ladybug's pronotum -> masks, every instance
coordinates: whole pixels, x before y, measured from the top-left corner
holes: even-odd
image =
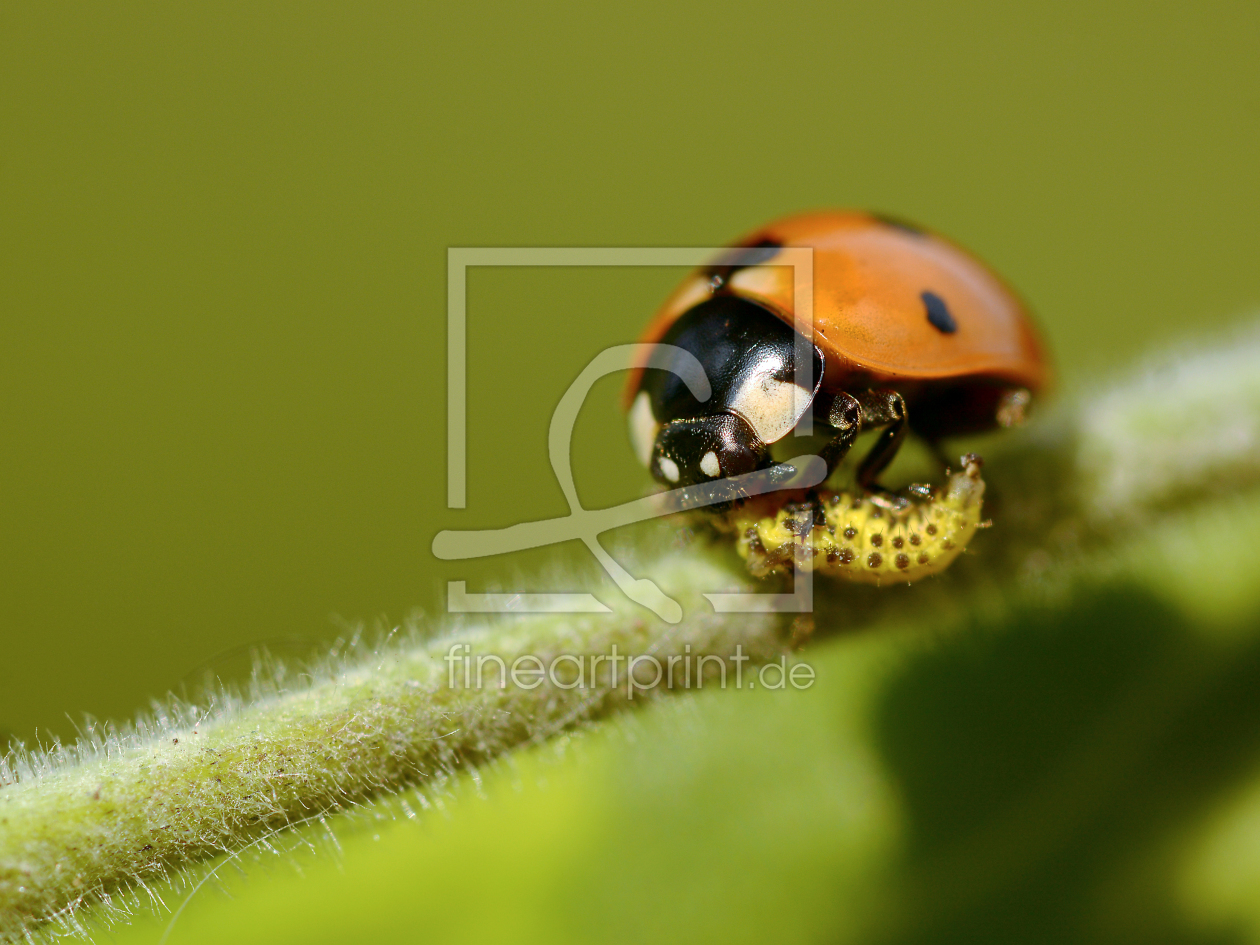
[[[706,372],[713,394],[700,403],[670,366],[670,354],[631,374],[626,399],[634,448],[655,479],[668,488],[707,484],[710,503],[727,524],[740,515],[743,498],[726,483],[726,478],[774,466],[770,448],[792,434],[806,414],[822,440],[816,451],[832,472],[864,430],[882,431],[857,467],[855,497],[892,510],[931,510],[948,491],[889,500],[877,481],[910,432],[924,439],[939,456],[942,439],[1021,423],[1032,398],[1047,385],[1049,373],[1046,354],[1023,303],[987,266],[948,240],[906,224],[859,212],[821,212],[794,216],[769,224],[735,245],[744,251],[688,276],[651,322],[642,341],[676,346],[694,355]],[[794,269],[773,262],[784,247],[813,248],[812,321],[807,344],[798,349]],[[892,570],[913,578],[922,553],[902,550],[891,555]],[[811,351],[811,390],[797,383],[796,351]],[[799,496],[778,493],[778,504],[823,506],[820,492]],[[870,550],[880,566],[868,570],[884,573],[884,551]],[[978,523],[979,495],[973,491],[975,519]],[[859,573],[845,564],[836,573]]]

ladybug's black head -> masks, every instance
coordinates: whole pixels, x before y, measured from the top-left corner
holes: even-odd
[[[688,486],[745,474],[770,465],[769,451],[746,422],[733,414],[719,414],[713,416],[674,421],[664,425],[656,436],[649,469],[657,480],[671,487]]]
[[[809,408],[821,382],[824,364],[820,350],[809,344],[813,354],[809,389],[796,377],[797,332],[764,307],[733,295],[718,295],[681,315],[661,340],[655,368],[646,370],[630,414],[631,432],[640,457],[658,481],[671,488],[724,479],[771,466],[768,446],[787,435]],[[708,401],[698,401],[676,371],[670,369],[679,349],[694,356],[703,368],[713,391]]]

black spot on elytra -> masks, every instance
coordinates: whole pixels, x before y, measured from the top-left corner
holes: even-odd
[[[705,275],[709,277],[715,289],[723,286],[735,272],[753,265],[764,264],[774,257],[782,248],[782,244],[772,239],[764,239],[746,246],[733,247],[725,251],[714,264],[704,270]]]
[[[957,330],[957,325],[943,299],[931,291],[922,291],[921,297],[926,307],[928,321],[941,332],[947,334],[954,334]]]

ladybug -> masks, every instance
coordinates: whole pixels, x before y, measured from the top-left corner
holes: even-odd
[[[675,347],[657,349],[650,366],[632,371],[625,398],[634,449],[654,478],[667,487],[714,483],[708,502],[721,509],[740,496],[720,487],[725,478],[775,466],[770,447],[792,433],[807,413],[825,442],[815,450],[832,472],[863,431],[882,430],[857,467],[857,484],[861,490],[881,491],[877,481],[911,430],[935,449],[942,438],[1020,424],[1032,399],[1049,381],[1047,354],[1023,303],[1005,283],[974,256],[944,238],[897,220],[864,212],[813,212],[784,218],[755,231],[715,263],[688,276],[649,324],[641,341]],[[793,310],[794,268],[773,262],[785,246],[813,249],[813,316],[807,344],[800,345]],[[680,348],[697,357],[713,390],[707,401],[699,402],[671,367]],[[812,389],[797,384],[796,352],[810,352]]]

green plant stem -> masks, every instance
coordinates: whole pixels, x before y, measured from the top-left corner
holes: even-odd
[[[628,601],[610,615],[543,615],[466,628],[414,647],[386,646],[310,684],[245,703],[225,700],[207,710],[171,707],[178,714],[95,750],[96,758],[27,775],[0,791],[0,936],[14,937],[96,900],[108,903],[116,891],[162,877],[171,868],[240,846],[294,821],[471,764],[661,692],[629,686],[625,662],[601,661],[582,687],[568,688],[576,662],[562,659],[553,678],[538,679],[530,661],[500,689],[498,663],[483,660],[480,686],[463,687],[465,670],[477,682],[477,656],[499,655],[509,670],[517,656],[534,655],[544,667],[563,654],[573,654],[588,668],[593,655],[653,654],[661,661],[690,652],[765,660],[785,650],[775,615],[749,615],[737,623],[704,612],[697,588],[751,589],[705,556],[677,555],[664,570],[666,586],[693,615],[677,626],[656,623]],[[655,669],[647,663],[639,667],[640,682],[651,682]]]

